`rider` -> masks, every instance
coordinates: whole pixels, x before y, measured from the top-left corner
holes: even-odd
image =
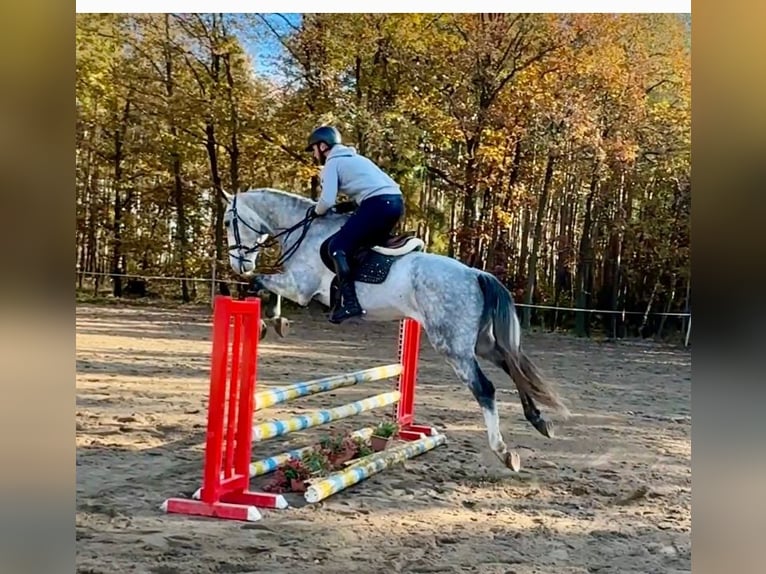
[[[357,248],[364,246],[371,246],[383,241],[392,231],[404,213],[404,203],[400,187],[372,161],[356,152],[354,148],[341,144],[341,133],[333,126],[320,126],[309,135],[306,151],[312,151],[317,162],[323,166],[321,176],[322,193],[315,207],[315,215],[322,216],[336,204],[338,192],[348,196],[356,210],[330,242],[329,251],[334,263],[341,296],[341,304],[334,309],[330,319],[331,323],[340,323],[345,320],[365,313],[358,301],[349,262]]]

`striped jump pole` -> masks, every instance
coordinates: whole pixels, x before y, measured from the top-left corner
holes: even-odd
[[[374,409],[395,404],[399,401],[400,395],[398,390],[373,396],[368,398],[330,409],[315,411],[306,415],[297,416],[282,420],[262,423],[253,427],[252,436],[253,440],[260,441],[321,425],[352,416]]]
[[[402,365],[398,363],[380,366],[351,373],[331,376],[309,381],[296,383],[288,386],[258,392],[255,397],[255,411],[260,410],[301,397],[367,382],[377,381],[397,376],[401,374],[403,370]]]
[[[412,441],[404,444],[369,456],[357,462],[353,463],[346,469],[333,473],[326,477],[312,482],[304,494],[305,500],[310,503],[315,503],[368,478],[395,464],[423,453],[445,443],[447,438],[442,433]]]

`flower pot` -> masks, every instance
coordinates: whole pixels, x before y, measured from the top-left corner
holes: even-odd
[[[348,461],[353,459],[355,454],[355,450],[351,448],[348,448],[336,453],[330,457],[331,464],[335,467],[341,466]]]
[[[391,437],[383,437],[372,435],[370,440],[373,451],[378,452],[385,450],[391,442]]]

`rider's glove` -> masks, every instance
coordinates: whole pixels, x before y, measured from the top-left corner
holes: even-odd
[[[357,204],[353,201],[346,201],[338,203],[334,206],[335,213],[342,214],[349,213],[355,211]]]

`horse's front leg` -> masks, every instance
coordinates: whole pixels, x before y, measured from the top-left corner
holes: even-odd
[[[277,304],[271,303],[272,294],[262,286],[258,280],[253,280],[248,282],[247,286],[240,294],[240,298],[256,296],[261,300],[262,313],[266,317],[260,319],[259,341],[262,341],[266,336],[268,332],[268,324],[273,325],[280,337],[284,338],[286,332],[286,328],[277,328],[276,322],[281,309],[279,297],[277,295]]]
[[[261,340],[266,335],[265,331],[268,327],[268,325],[272,325],[277,333],[282,338],[286,337],[289,325],[289,320],[281,316],[281,295],[269,291],[262,287],[255,289],[261,299],[263,312],[266,320],[262,320],[262,329]]]
[[[297,281],[292,273],[286,272],[275,274],[260,274],[252,276],[249,280],[249,292],[262,296],[264,291],[276,296],[276,302],[270,302],[265,308],[267,323],[271,324],[280,337],[285,337],[289,327],[289,320],[281,316],[281,297],[291,300],[302,306],[306,306],[311,298]]]

